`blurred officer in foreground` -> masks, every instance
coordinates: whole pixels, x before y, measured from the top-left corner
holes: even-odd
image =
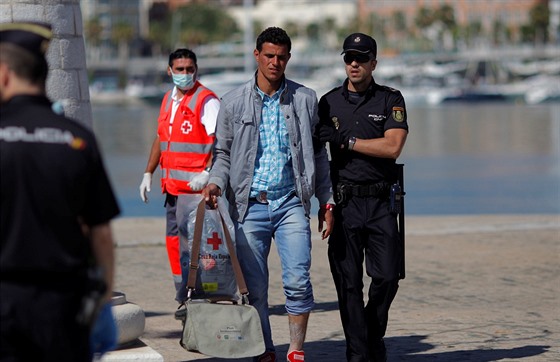
[[[106,174],[94,136],[89,130],[75,121],[54,113],[46,96],[45,85],[48,69],[45,54],[52,35],[50,25],[35,23],[2,23],[0,27],[0,189],[1,196],[0,233],[0,361],[90,361],[94,357],[115,347],[117,334],[110,303],[113,284],[114,264],[114,248],[109,221],[120,212]]]
[[[347,360],[353,362],[386,361],[386,352],[383,340],[386,331],[389,308],[396,294],[401,273],[402,246],[396,217],[400,210],[396,202],[402,195],[398,194],[398,168],[396,161],[404,146],[408,131],[404,99],[398,90],[376,84],[371,73],[376,69],[377,46],[375,40],[366,34],[356,33],[346,37],[343,46],[344,61],[347,77],[343,84],[324,95],[319,102],[319,137],[322,142],[329,142],[331,157],[331,174],[336,203],[334,215],[335,223],[329,242],[328,256],[337,291],[341,318],[346,338]],[[364,254],[367,275],[371,278],[366,306],[363,299],[363,270]]]

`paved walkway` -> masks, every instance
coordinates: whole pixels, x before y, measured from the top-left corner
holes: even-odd
[[[407,221],[406,259],[407,277],[400,284],[400,289],[392,306],[386,340],[390,361],[560,361],[560,215],[482,215],[477,216],[409,217]],[[141,341],[161,355],[165,361],[222,360],[184,351],[179,344],[182,324],[174,319],[173,313],[177,305],[163,241],[164,218],[117,219],[114,226],[117,244],[116,290],[124,292],[128,301],[140,305],[146,314],[146,326]],[[314,232],[312,279],[317,306],[310,318],[305,351],[307,361],[345,362],[345,343],[337,309],[336,297],[326,257],[326,242],[320,240]],[[286,354],[288,344],[287,318],[284,313],[278,258],[274,249],[271,255],[271,284],[270,297],[273,337],[280,357]],[[316,228],[318,223],[314,219],[311,227]]]

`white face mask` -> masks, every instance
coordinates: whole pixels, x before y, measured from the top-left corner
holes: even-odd
[[[173,83],[180,89],[184,91],[187,90],[191,89],[194,85],[195,78],[196,74],[196,72],[193,74],[184,74],[182,73],[178,74],[174,74],[170,68],[170,71],[172,75]]]

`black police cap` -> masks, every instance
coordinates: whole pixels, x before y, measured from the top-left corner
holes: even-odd
[[[361,33],[353,33],[347,37],[344,41],[343,46],[343,51],[341,54],[351,51],[362,53],[372,53],[374,58],[376,57],[377,53],[377,45],[375,40],[371,37],[365,34]]]
[[[0,43],[11,43],[24,49],[37,56],[44,57],[53,34],[49,24],[37,22],[15,22],[11,23],[0,23]]]

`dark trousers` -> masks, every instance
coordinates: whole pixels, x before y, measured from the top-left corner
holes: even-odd
[[[0,362],[33,361],[82,362],[91,361],[89,346],[89,328],[77,323],[76,317],[81,304],[81,298],[73,290],[76,286],[68,285],[66,290],[50,289],[36,285],[24,285],[4,282],[0,282],[0,311],[1,315],[0,332]]]
[[[389,308],[398,290],[399,271],[402,255],[396,217],[388,212],[388,202],[371,197],[352,197],[346,205],[335,207],[335,223],[333,233],[329,239],[328,253],[330,266],[337,292],[341,319],[346,339],[346,349],[347,361],[358,362],[374,361],[374,349],[379,345],[379,341],[385,334],[387,326]],[[364,256],[367,275],[371,278],[367,304],[364,305],[363,286],[363,268]]]

